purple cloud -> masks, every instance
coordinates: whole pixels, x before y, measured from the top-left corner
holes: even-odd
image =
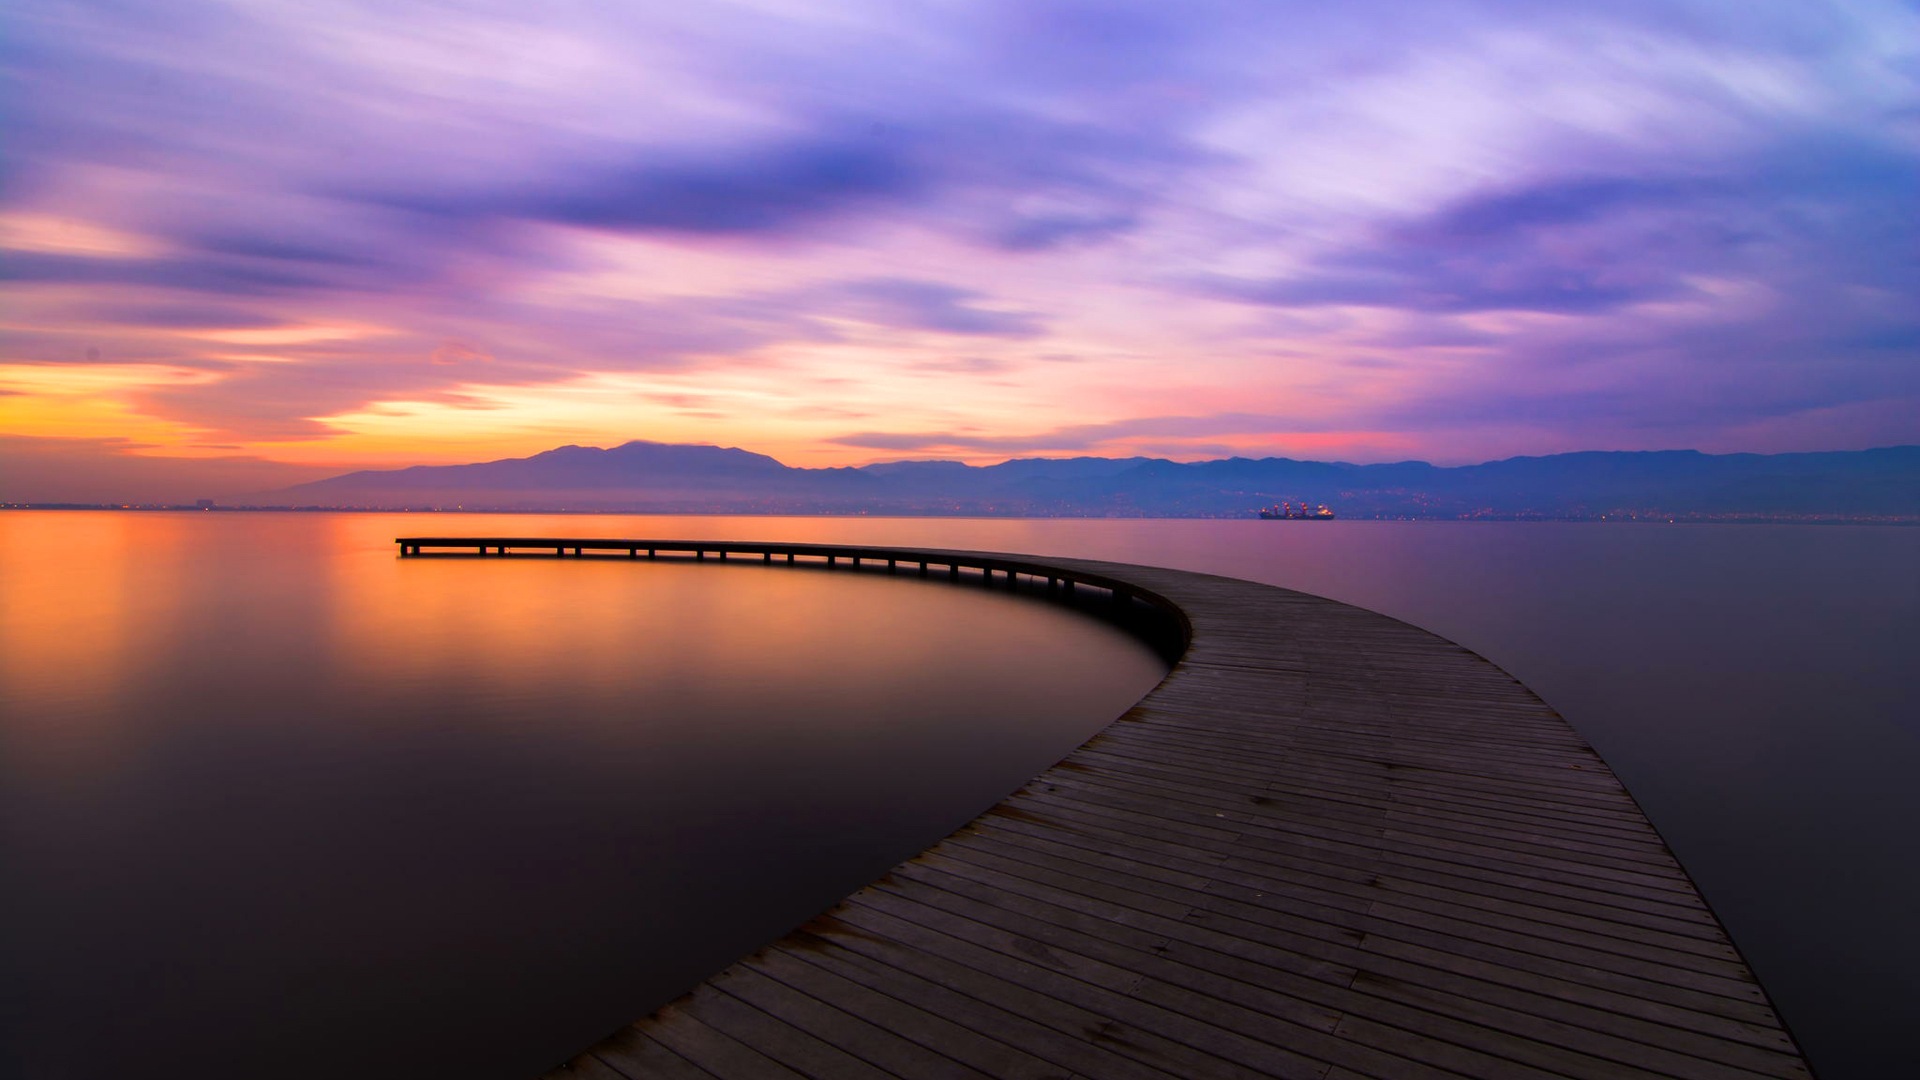
[[[1720,166],[1722,175],[1675,175],[1652,162],[1646,175],[1553,177],[1514,187],[1479,192],[1413,220],[1384,224],[1366,241],[1338,251],[1298,275],[1261,282],[1213,280],[1206,287],[1217,295],[1277,306],[1362,305],[1440,312],[1511,310],[1569,313],[1604,312],[1637,303],[1694,296],[1691,280],[1709,276],[1790,278],[1817,266],[1819,275],[1898,289],[1920,284],[1920,260],[1912,245],[1886,244],[1885,237],[1920,233],[1920,213],[1911,192],[1920,189],[1920,157],[1855,140],[1793,138]]]
[[[150,415],[208,428],[224,440],[329,436],[319,418],[397,399],[468,403],[476,380],[506,391],[602,373],[751,372],[775,355],[900,345],[902,370],[953,374],[953,397],[836,444],[867,449],[1075,449],[1118,438],[1225,447],[1310,428],[1388,432],[1444,458],[1479,430],[1528,427],[1541,451],[1660,438],[1679,444],[1829,431],[1837,410],[1920,417],[1920,224],[1918,19],[1908,4],[1624,3],[1579,13],[1494,0],[1417,6],[992,2],[953,10],[880,4],[736,8],[616,5],[539,12],[492,0],[397,9],[21,0],[0,49],[8,153],[0,160],[0,273],[14,363],[169,363],[221,376],[133,397]],[[235,363],[189,331],[318,322],[374,327],[353,344],[272,347],[275,365]],[[1048,413],[1011,411],[977,384],[1021,389],[1049,357],[1066,355],[1089,392],[1046,395]],[[824,370],[811,373],[805,415],[886,414]],[[700,404],[722,440],[753,441],[752,394]],[[1258,355],[1287,375],[1240,388],[1243,412],[1208,419],[1219,389]],[[1114,422],[1112,355],[1152,414]],[[1343,389],[1391,371],[1393,400],[1361,400]],[[1880,421],[1876,439],[1920,440],[1920,420]]]
[[[980,306],[983,294],[935,282],[903,279],[877,279],[849,284],[839,288],[849,309],[891,326],[936,331],[963,336],[1034,337],[1043,332],[1039,321],[1030,314],[995,310]]]
[[[983,451],[1011,453],[1096,450],[1116,441],[1144,438],[1202,438],[1233,434],[1263,435],[1327,431],[1338,425],[1336,420],[1326,417],[1288,417],[1240,413],[1220,413],[1194,416],[1149,416],[1111,422],[1062,426],[1033,434],[999,435],[958,432],[859,432],[836,437],[831,441],[844,445],[870,449],[910,452]]]
[[[464,194],[440,187],[366,196],[372,202],[432,218],[518,218],[617,230],[718,235],[786,232],[876,206],[908,201],[932,184],[925,166],[878,136],[855,139],[826,138],[697,154],[681,150],[652,151],[623,166],[570,163],[563,175],[529,181],[519,178]]]

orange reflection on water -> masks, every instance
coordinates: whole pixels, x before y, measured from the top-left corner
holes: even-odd
[[[36,718],[63,717],[73,738],[97,737],[118,724],[115,708],[122,684],[139,652],[131,610],[167,606],[166,588],[141,580],[140,562],[131,557],[137,522],[123,514],[77,513],[0,513],[0,641],[0,695],[14,702],[16,717],[0,728],[0,738],[21,734],[13,726]],[[142,561],[161,556],[150,547],[156,533],[142,530]],[[58,703],[58,711],[19,709],[25,700]],[[59,732],[35,732],[35,742]]]
[[[942,533],[983,546],[1008,536],[968,535],[984,523],[793,518],[727,519],[370,514],[23,512],[0,516],[0,682],[17,706],[2,737],[45,769],[68,753],[95,754],[109,740],[130,755],[148,738],[139,697],[203,691],[247,698],[269,726],[302,678],[346,679],[415,693],[438,710],[340,711],[336,724],[525,723],[541,714],[535,696],[629,699],[629,709],[590,714],[631,739],[632,728],[698,714],[707,725],[765,725],[768,698],[784,686],[809,686],[812,735],[824,738],[909,721],[924,709],[911,680],[867,679],[875,671],[952,673],[956,664],[1000,665],[1056,647],[1065,612],[1035,619],[1026,601],[974,592],[958,603],[944,582],[797,567],[614,559],[399,559],[392,539],[406,533],[693,537],[844,541],[850,526],[924,544]],[[486,703],[528,698],[527,709],[497,709]],[[1114,698],[1122,707],[1144,687],[1137,685]]]
[[[399,559],[387,550],[335,579],[327,619],[334,663],[384,685],[411,686],[440,697],[453,712],[469,697],[494,701],[534,687],[627,700],[626,709],[597,716],[610,740],[631,741],[637,728],[672,728],[695,715],[708,729],[765,739],[768,726],[805,726],[807,739],[850,739],[878,728],[913,723],[928,711],[912,673],[951,679],[957,668],[980,664],[988,672],[1018,656],[1060,651],[1061,629],[1094,630],[1079,617],[998,593],[953,590],[944,580],[835,571],[812,565],[765,565],[753,557],[727,560],[462,556]],[[543,531],[579,535],[636,531],[617,519],[546,519]],[[448,533],[529,532],[528,523],[462,517],[432,521]],[[1152,683],[1149,659],[1116,675],[1115,713]],[[363,548],[372,537],[365,518],[332,518],[338,549]],[[803,688],[808,698],[788,718],[777,715],[781,688]],[[527,723],[527,712],[485,711],[468,722]],[[827,530],[790,527],[785,536]]]

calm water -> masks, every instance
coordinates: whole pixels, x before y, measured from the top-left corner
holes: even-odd
[[[10,999],[0,1075],[38,1077],[228,1074],[328,1077],[529,1077],[813,914],[979,813],[1119,714],[1165,674],[1162,661],[1117,628],[1048,604],[925,580],[744,565],[396,559],[392,538],[413,521],[363,516],[0,514],[0,863],[7,914],[0,988]]]
[[[330,1052],[360,1075],[412,1072],[408,1048],[384,1042],[396,1016],[520,1077],[804,916],[1014,786],[1123,708],[1159,677],[1154,658],[1105,626],[1029,601],[909,580],[751,567],[393,559],[391,537],[416,532],[830,540],[987,548],[1172,565],[1282,584],[1383,611],[1463,642],[1514,672],[1576,724],[1627,782],[1727,923],[1826,1080],[1885,1076],[1908,1055],[1920,973],[1920,785],[1920,529],[1423,523],[255,515],[0,514],[0,770],[10,965],[0,987],[31,1004],[18,1046],[50,1076],[68,1075],[73,1039],[129,1062],[262,1060],[286,1075]]]

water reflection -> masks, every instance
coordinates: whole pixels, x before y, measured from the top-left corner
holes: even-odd
[[[10,909],[4,986],[33,988],[4,1037],[0,1074],[73,1077],[188,1072],[214,1062],[270,1062],[273,1076],[530,1075],[803,919],[985,808],[1137,700],[1165,671],[1151,651],[1109,626],[1045,604],[935,581],[751,565],[581,560],[398,560],[390,539],[406,529],[378,516],[89,514],[0,514],[0,660],[8,709],[0,731],[0,857]]]

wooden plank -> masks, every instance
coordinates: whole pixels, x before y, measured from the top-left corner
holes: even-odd
[[[1599,894],[1537,881],[1512,883],[1483,875],[1464,876],[1445,867],[1437,869],[1403,862],[1389,867],[1379,858],[1323,846],[1305,846],[1289,853],[1270,849],[1252,855],[1234,842],[1203,843],[1177,835],[1163,836],[1136,818],[1120,817],[1096,807],[1059,805],[1032,809],[1020,799],[992,808],[984,819],[1001,825],[1022,820],[1068,839],[1079,837],[1082,844],[1116,844],[1136,857],[1165,865],[1188,866],[1192,860],[1204,860],[1217,881],[1262,889],[1306,875],[1386,889],[1394,881],[1416,882],[1456,896],[1486,898],[1591,915],[1626,925],[1679,929],[1694,924],[1722,936],[1703,907],[1671,903],[1625,902],[1612,894]]]
[[[1011,986],[1067,1003],[1104,1023],[1113,1021],[1128,1027],[1128,1039],[1152,1054],[1152,1063],[1186,1077],[1318,1077],[1325,1069],[1302,1057],[1173,1009],[1142,1000],[1136,996],[1144,980],[1136,973],[955,915],[943,909],[870,888],[854,896],[845,916],[858,925],[877,927],[906,945],[962,963]],[[1116,1052],[1131,1055],[1136,1047],[1123,1046]]]
[[[592,1048],[587,1055],[624,1076],[640,1080],[714,1080],[712,1074],[695,1066],[635,1025],[615,1033]]]
[[[1264,1016],[1281,1016],[1286,998],[1261,997],[1250,988],[1280,989],[1342,1015],[1359,1010],[1390,1018],[1401,1028],[1427,1036],[1433,1044],[1407,1043],[1407,1051],[1441,1066],[1482,1068],[1485,1062],[1465,1061],[1454,1054],[1453,1025],[1443,1012],[1485,1019],[1476,1025],[1496,1034],[1483,1039],[1483,1051],[1525,1060],[1570,1075],[1610,1076],[1620,1073],[1619,1067],[1685,1072],[1696,1060],[1672,1049],[1644,1044],[1637,1037],[1649,1034],[1667,1038],[1668,1032],[1647,1024],[1629,1025],[1626,1038],[1615,1032],[1620,1025],[1585,1026],[1588,1010],[1578,1010],[1570,1024],[1517,995],[1491,995],[1506,999],[1488,1006],[1472,984],[1450,979],[1444,992],[1423,992],[1417,984],[1363,972],[1330,984],[1301,978],[1273,965],[1286,955],[1269,950],[1240,950],[1232,938],[1150,915],[1131,917],[1127,909],[1104,901],[1089,903],[1085,894],[1030,887],[1029,880],[988,873],[964,874],[964,880],[938,873],[946,867],[963,873],[965,864],[923,857],[913,867],[924,879],[971,896],[983,905],[969,909],[1007,925],[1028,915],[1081,934],[1109,924],[1125,927],[1137,936],[1131,946],[1165,972],[1171,962],[1182,961],[1231,981],[1173,977],[1169,982],[1191,996],[1213,991],[1259,1007]],[[1739,1059],[1750,1069],[1773,1063],[1778,1055],[1710,1039],[1686,1039],[1688,1052],[1704,1051]],[[1395,1002],[1410,995],[1423,1009],[1385,1009],[1360,999],[1378,986],[1400,987]],[[1313,1034],[1289,1036],[1288,1044],[1304,1050],[1313,1041]],[[1009,902],[1007,896],[1039,898],[1045,902],[1032,904]],[[1116,941],[1120,935],[1095,933],[1093,942]],[[1407,1076],[1418,1070],[1402,1061],[1396,1071]],[[1157,933],[1173,940],[1157,945],[1148,944]]]
[[[1556,997],[1459,977],[1451,971],[1382,959],[1356,942],[1344,954],[1330,949],[1327,954],[1379,972],[1358,971],[1352,980],[1340,980],[1334,993],[1307,983],[1295,983],[1307,995],[1345,1012],[1353,1007],[1343,990],[1372,978],[1390,978],[1407,987],[1430,989],[1429,1011],[1448,1012],[1474,1003],[1491,1002],[1506,1016],[1535,1016],[1576,1026],[1585,1024],[1604,1037],[1635,1042],[1658,1036],[1683,1054],[1717,1054],[1758,1071],[1784,1068],[1782,1036],[1763,1040],[1735,1025],[1719,1024],[1700,1035],[1672,1033],[1649,1023],[1668,1025],[1675,1019],[1672,1010],[1662,1010],[1657,1018],[1631,1014],[1631,999],[1614,999],[1606,1004],[1630,1009],[1623,1014],[1585,1007],[1562,1008]],[[1164,934],[1175,943],[1161,950],[1163,956],[1182,956],[1188,944],[1222,956],[1244,958],[1271,970],[1286,951],[1245,946],[1262,941],[1263,934],[1247,934],[1247,924],[1216,920],[1207,925],[1190,922],[1178,904],[1155,904],[1151,896],[1115,886],[1089,888],[1069,875],[956,846],[951,857],[922,857],[914,866],[947,869],[993,888],[1038,898],[1128,927]],[[1630,1062],[1636,1061],[1635,1054],[1607,1041],[1600,1052]],[[1573,993],[1590,1000],[1599,996],[1578,985],[1553,987],[1557,995]],[[1664,1052],[1656,1048],[1643,1057],[1662,1061]],[[1746,1045],[1728,1046],[1722,1040],[1729,1039]]]
[[[658,1042],[688,1062],[716,1077],[746,1080],[804,1080],[804,1074],[725,1034],[695,1015],[694,1008],[708,1014],[715,996],[710,991],[705,995],[698,994],[679,1005],[662,1009],[640,1024],[646,1036]]]
[[[1072,1074],[1134,1080],[1182,1075],[1177,1046],[1057,997],[1035,992],[925,947],[925,941],[900,941],[869,928],[844,923],[824,929],[817,948],[802,955],[807,961],[842,971],[881,992],[966,1028],[974,1039],[954,1044],[961,1049],[988,1039],[1015,1048],[1025,1060],[1043,1062]],[[784,940],[777,948],[785,951],[790,945]]]
[[[1084,785],[1134,793],[1148,799],[1164,799],[1172,808],[1195,808],[1252,826],[1285,830],[1297,823],[1310,823],[1331,833],[1365,834],[1387,828],[1403,833],[1419,832],[1460,845],[1493,846],[1499,851],[1529,855],[1536,861],[1568,861],[1685,881],[1659,846],[1645,839],[1636,844],[1596,842],[1569,834],[1507,825],[1439,813],[1407,813],[1387,797],[1315,798],[1305,792],[1294,791],[1296,806],[1283,816],[1268,808],[1275,800],[1267,792],[1289,790],[1277,782],[1256,793],[1237,787],[1209,788],[1192,776],[1171,776],[1152,767],[1141,767],[1077,775],[1071,770],[1049,780],[1049,784]]]
[[[1382,941],[1403,939],[1434,950],[1451,963],[1472,966],[1479,962],[1456,953],[1479,954],[1478,943],[1447,953],[1455,939],[1473,942],[1478,932],[1472,925],[1463,925],[1460,932],[1450,936],[1380,919],[1362,919],[1382,893],[1357,889],[1342,894],[1336,881],[1331,890],[1294,880],[1249,880],[1233,886],[1223,877],[1197,896],[1188,891],[1178,894],[1196,907],[1186,918],[1202,921],[1224,917],[1237,922],[1244,934],[1258,928],[1255,938],[1339,962],[1354,963],[1353,957],[1340,951],[1343,945],[1367,936],[1377,952]],[[1498,966],[1498,976],[1539,991],[1543,980],[1521,967]],[[1738,1017],[1750,1016],[1751,1006],[1715,998],[1693,1004]],[[1549,991],[1584,996],[1595,975],[1589,971],[1582,980],[1544,987]],[[1024,824],[995,822],[992,827],[1025,838]],[[969,849],[944,845],[934,851],[964,858],[972,854]],[[1022,850],[1018,842],[1002,842],[993,849],[996,853],[1015,854]],[[1724,1026],[1711,1015],[1702,1014],[1703,1030],[1721,1030]],[[1151,880],[1135,875],[1130,882],[1133,888],[1152,888]],[[1533,912],[1522,909],[1522,921],[1534,919]]]
[[[1197,763],[1170,760],[1163,756],[1129,756],[1130,744],[1110,742],[1077,755],[1070,771],[1128,784],[1153,786],[1187,795],[1236,796],[1265,816],[1324,818],[1331,822],[1379,818],[1425,821],[1458,832],[1552,843],[1559,850],[1580,850],[1659,866],[1665,854],[1652,830],[1632,831],[1589,826],[1559,818],[1494,811],[1444,802],[1410,801],[1403,792],[1382,792],[1326,779],[1324,775],[1312,782],[1302,781],[1292,769],[1256,777],[1210,777]]]
[[[1614,826],[1519,809],[1513,803],[1433,798],[1403,782],[1388,790],[1378,781],[1352,781],[1337,773],[1306,770],[1296,766],[1250,775],[1223,775],[1214,779],[1223,794],[1241,796],[1252,805],[1280,804],[1269,813],[1290,813],[1292,807],[1310,805],[1323,808],[1321,813],[1384,813],[1429,816],[1449,822],[1457,821],[1494,829],[1518,829],[1535,835],[1644,853],[1665,852],[1651,829],[1627,830]],[[1168,782],[1191,787],[1204,785],[1209,777],[1202,759],[1139,753],[1128,740],[1110,740],[1078,751],[1073,760],[1060,763],[1055,769],[1101,776],[1115,775]]]
[[[1425,839],[1384,830],[1371,844],[1334,831],[1301,824],[1282,830],[1257,828],[1226,820],[1223,812],[1209,820],[1202,811],[1172,811],[1156,807],[1152,801],[1094,789],[1052,793],[1028,789],[1011,801],[1022,808],[1084,810],[1103,814],[1177,842],[1231,846],[1240,860],[1257,861],[1267,853],[1286,854],[1310,850],[1340,853],[1355,858],[1430,867],[1460,876],[1512,882],[1526,888],[1558,888],[1574,893],[1612,896],[1616,903],[1688,905],[1698,894],[1680,887],[1686,880],[1658,880],[1642,874],[1571,865],[1562,860],[1530,862],[1516,852]]]
[[[1261,745],[1236,745],[1229,740],[1208,740],[1188,732],[1169,732],[1157,717],[1144,711],[1109,729],[1099,748],[1130,751],[1138,755],[1163,757],[1170,761],[1219,760],[1222,776],[1255,778],[1272,773],[1328,776],[1357,783],[1391,784],[1395,790],[1422,792],[1459,801],[1511,806],[1532,812],[1600,824],[1639,825],[1645,819],[1630,813],[1617,792],[1577,793],[1486,772],[1461,774],[1396,766],[1378,753],[1327,754],[1311,747],[1288,745],[1276,737],[1263,740]]]
[[[629,1080],[628,1074],[618,1071],[589,1052],[578,1055],[545,1074],[543,1080]]]
[[[886,1011],[887,1027],[862,1019],[861,1012],[873,1006],[869,1001],[847,1008],[833,1003],[848,1001],[849,990],[834,991],[831,982],[839,977],[791,958],[762,953],[754,967],[738,965],[724,973],[728,978],[722,989],[801,1029],[830,1040],[892,1075],[943,1080],[990,1080],[990,1075],[902,1036],[896,1027],[919,1027],[932,1019],[921,1014],[904,1023],[905,1010]]]
[[[728,992],[728,987],[749,982],[752,973],[727,971],[709,981],[702,989],[718,991],[701,996],[698,1010],[699,1018],[707,1025],[738,1042],[809,1077],[831,1077],[852,1080],[889,1080],[889,1073],[811,1033],[758,1008],[745,996]],[[837,1042],[841,1036],[829,1034]]]
[[[1170,940],[1150,945],[1151,935],[1137,935],[1129,942],[1121,934],[1097,932],[1102,920],[1078,916],[1052,905],[1015,902],[1004,893],[990,902],[948,890],[927,889],[912,897],[961,919],[979,919],[977,934],[1005,952],[1003,941],[1044,943],[1056,958],[1071,955],[1139,974],[1143,977],[1129,996],[1163,1007],[1251,1043],[1263,1043],[1317,1059],[1364,1065],[1385,1076],[1412,1077],[1435,1075],[1435,1068],[1461,1069],[1472,1075],[1514,1075],[1499,1059],[1450,1045],[1428,1046],[1410,1056],[1391,1056],[1364,1044],[1354,1044],[1331,1036],[1345,1014],[1304,1000],[1309,997],[1358,999],[1342,992],[1338,984],[1284,976],[1267,966],[1185,955]],[[1220,1045],[1221,1037],[1194,1028],[1202,1045]],[[1301,997],[1277,991],[1282,985]]]

